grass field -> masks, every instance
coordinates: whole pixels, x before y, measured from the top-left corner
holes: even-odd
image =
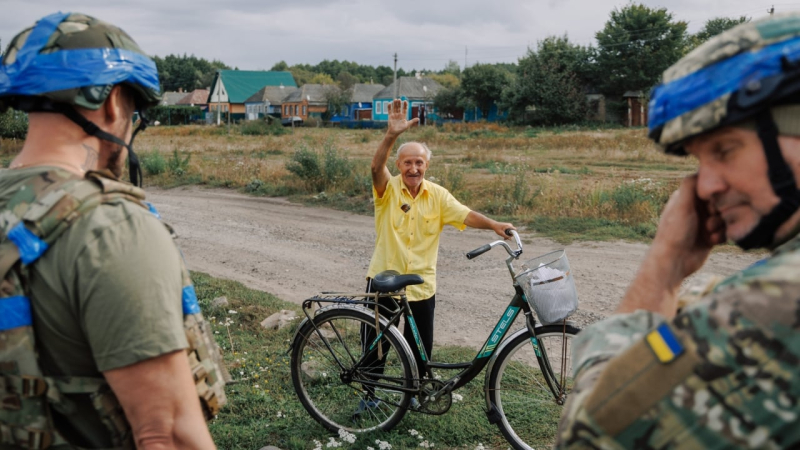
[[[448,188],[465,204],[490,216],[533,228],[537,233],[561,241],[622,239],[647,241],[654,235],[658,214],[680,178],[696,169],[693,160],[666,156],[658,152],[647,138],[643,129],[570,127],[545,129],[527,128],[510,128],[495,124],[470,123],[412,129],[401,137],[400,142],[412,140],[426,142],[433,152],[428,178]],[[292,199],[367,214],[372,214],[369,163],[383,135],[383,130],[344,130],[328,128],[298,128],[294,130],[249,123],[227,127],[192,126],[152,127],[137,138],[136,148],[142,160],[146,184],[166,187],[190,184],[230,188],[255,195],[286,196]],[[0,143],[0,162],[8,163],[21,144],[5,140]]]

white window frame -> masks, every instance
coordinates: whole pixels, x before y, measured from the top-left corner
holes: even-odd
[[[375,101],[377,108],[376,114],[382,114],[382,102],[380,101],[376,102]]]

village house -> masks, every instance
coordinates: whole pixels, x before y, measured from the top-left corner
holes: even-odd
[[[336,94],[339,89],[336,85],[306,84],[289,94],[283,101],[281,118],[286,123],[306,122],[310,118],[321,120],[323,114],[327,113],[328,107],[328,103],[331,96]]]
[[[268,115],[280,118],[281,114],[283,101],[287,96],[298,89],[297,87],[280,85],[281,86],[266,86],[245,100],[246,120],[255,120],[264,117]]]
[[[360,83],[353,86],[349,104],[342,110],[342,116],[350,120],[372,120],[373,97],[386,87],[381,84],[366,84]]]
[[[212,82],[208,99],[209,113],[216,116],[218,121],[219,116],[229,114],[229,121],[244,120],[246,112],[245,101],[265,86],[276,86],[297,87],[291,72],[266,71],[219,70],[216,74]]]
[[[409,102],[408,119],[417,118],[422,115],[421,119],[434,121],[438,119],[433,106],[434,98],[442,86],[432,79],[424,77],[418,72],[414,77],[401,77],[391,84],[377,93],[373,98],[372,118],[376,121],[388,121],[388,106],[395,97]]]

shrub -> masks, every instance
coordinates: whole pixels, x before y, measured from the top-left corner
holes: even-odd
[[[151,122],[158,121],[162,126],[167,125],[183,125],[196,122],[203,117],[203,112],[200,107],[192,106],[177,106],[173,105],[167,106],[163,106],[159,105],[148,109],[147,115]]]
[[[291,132],[290,130],[282,126],[278,120],[273,120],[270,124],[263,120],[257,120],[253,121],[245,121],[240,127],[240,131],[242,135],[268,135],[277,136],[286,134]]]
[[[149,175],[158,175],[163,173],[166,171],[167,163],[163,155],[158,150],[152,150],[151,152],[142,154],[141,157],[141,164],[145,171]]]
[[[184,175],[187,171],[190,158],[192,154],[187,154],[185,158],[181,158],[177,150],[174,150],[172,157],[168,160],[167,164],[169,172],[173,175],[180,176]]]
[[[286,166],[287,170],[300,178],[310,190],[318,193],[334,187],[338,184],[342,185],[345,181],[350,180],[354,171],[354,163],[341,155],[331,141],[327,141],[323,146],[322,154],[316,152],[301,144],[300,149],[292,155],[290,162]]]
[[[291,159],[286,165],[287,170],[301,179],[312,190],[318,191],[321,184],[322,176],[322,169],[319,160],[319,155],[315,152],[311,150],[303,144],[301,144],[299,150],[292,155]]]
[[[0,137],[14,139],[23,139],[27,136],[28,122],[27,114],[9,108],[6,112],[0,114]]]

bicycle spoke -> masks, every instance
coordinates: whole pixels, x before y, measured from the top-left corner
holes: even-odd
[[[556,421],[552,417],[557,417],[563,401],[571,388],[570,367],[570,344],[572,335],[578,331],[570,327],[568,334],[562,327],[548,326],[537,329],[537,342],[542,361],[541,366],[528,332],[516,335],[511,342],[503,347],[490,376],[490,397],[501,416],[501,420],[498,425],[506,438],[517,450],[551,445],[552,435],[555,431]]]
[[[314,319],[321,333],[304,334],[305,339],[296,345],[292,357],[292,377],[295,388],[304,406],[314,418],[331,430],[342,428],[356,432],[379,428],[388,429],[401,419],[410,398],[409,394],[392,388],[406,388],[410,386],[412,377],[408,356],[404,353],[400,344],[402,337],[393,327],[393,334],[385,332],[380,341],[384,358],[377,359],[378,346],[370,350],[365,348],[374,338],[369,338],[369,332],[374,336],[374,315],[350,308],[319,313]]]

